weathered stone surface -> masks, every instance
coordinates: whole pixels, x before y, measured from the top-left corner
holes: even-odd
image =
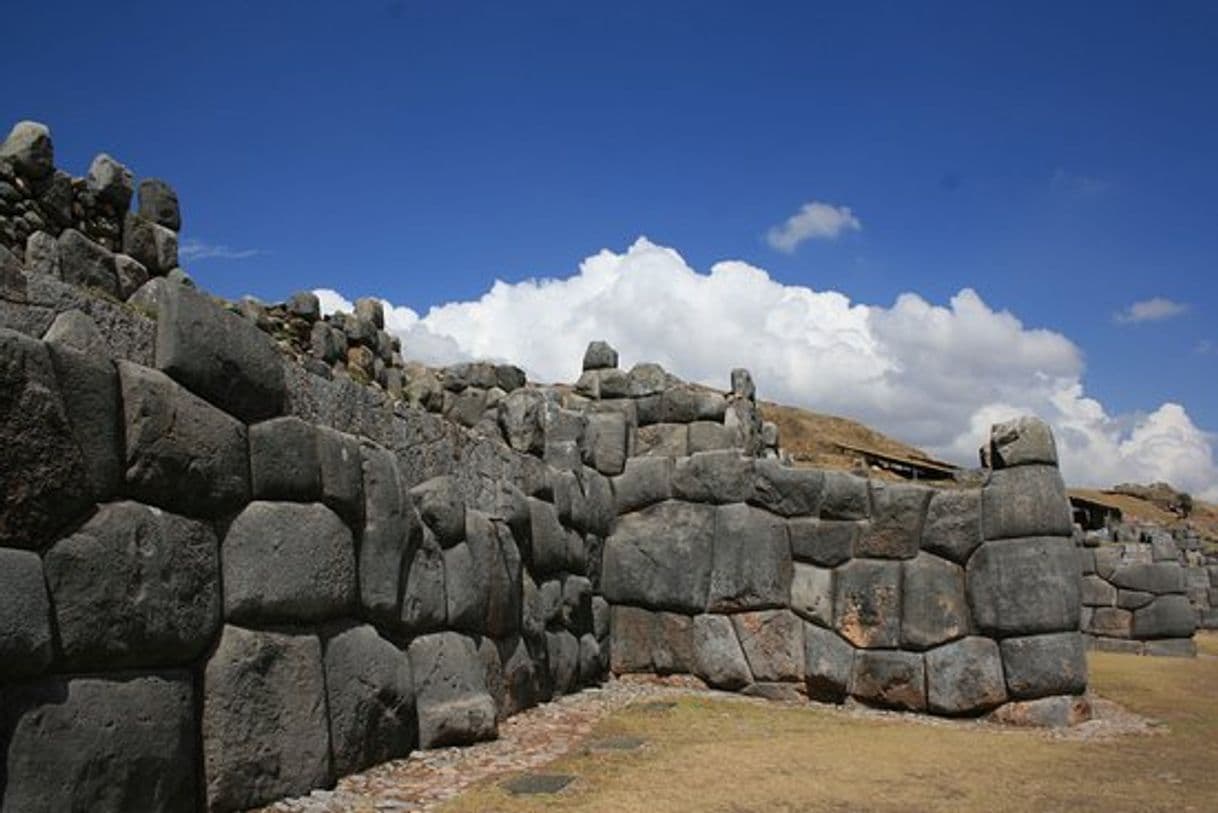
[[[1087,635],[1085,643],[1088,649],[1106,652],[1113,652],[1125,654],[1143,654],[1145,642],[1130,640],[1126,638],[1112,638]]]
[[[1092,612],[1088,623],[1081,625],[1084,630],[1093,634],[1118,638],[1129,638],[1132,633],[1132,613],[1127,610],[1108,607],[1098,607]]]
[[[41,560],[32,552],[0,548],[0,682],[35,676],[45,670],[51,663],[53,656],[50,609]]]
[[[675,497],[695,502],[712,503],[744,502],[753,494],[753,459],[742,457],[739,451],[735,449],[701,453],[676,461],[672,479],[673,493]]]
[[[578,633],[590,631],[592,626],[591,612],[592,582],[584,576],[568,575],[562,580],[561,597],[561,619],[563,626]]]
[[[181,220],[180,207],[176,193],[168,183],[158,179],[146,179],[140,182],[138,189],[138,211],[141,216],[166,228],[176,231],[181,230]]]
[[[45,555],[46,580],[54,606],[60,644],[67,666],[80,671],[188,664],[207,648],[221,625],[218,541],[208,525],[132,502],[106,504],[78,532],[56,543]]]
[[[592,615],[593,631],[598,640],[604,641],[609,633],[610,625],[610,605],[601,595],[593,594],[591,601],[591,609]]]
[[[607,662],[604,658],[599,640],[591,633],[586,633],[579,637],[579,684],[584,685],[591,685],[599,683],[604,679],[607,666]]]
[[[414,678],[419,727],[419,744],[421,748],[432,748],[450,745],[461,745],[493,738],[497,735],[496,706],[486,687],[485,673],[474,643],[470,638],[455,632],[444,632],[422,636],[412,641],[408,651]]]
[[[500,719],[537,704],[547,693],[548,675],[542,673],[544,665],[534,660],[527,643],[522,637],[498,642],[497,647],[499,652],[502,694],[495,698]]]
[[[363,525],[365,514],[365,504],[363,460],[359,439],[325,426],[316,426],[317,438],[318,460],[320,472],[322,501],[350,523],[356,526]]]
[[[1052,433],[1047,423],[1033,416],[1024,416],[993,425],[991,429],[990,440],[993,468],[1000,469],[1032,464],[1043,464],[1056,466],[1058,462],[1056,446]]]
[[[965,590],[964,570],[958,565],[923,551],[916,558],[902,563],[902,580],[901,643],[902,648],[925,649],[963,636],[969,633],[969,616]]]
[[[156,366],[198,395],[244,421],[253,422],[278,415],[282,409],[285,387],[282,360],[269,338],[245,319],[216,305],[204,295],[182,285],[169,285],[165,291],[157,313]]]
[[[706,451],[712,451],[732,448],[734,444],[733,433],[722,424],[709,421],[697,421],[690,424],[688,430],[688,441],[690,454]]]
[[[622,605],[612,607],[610,642],[610,667],[614,673],[651,672],[662,674],[693,671],[696,666],[693,631],[693,623],[689,616],[664,612],[653,612],[639,608]]]
[[[105,345],[100,342],[86,348],[67,347],[52,339],[47,345],[72,434],[83,456],[83,463],[91,488],[93,499],[100,502],[110,499],[117,491],[122,480],[122,425],[118,381],[114,366],[109,359],[98,355],[97,348]]]
[[[558,513],[553,505],[536,498],[529,498],[530,526],[532,534],[529,547],[525,554],[525,559],[529,562],[534,573],[542,576],[566,570],[568,565],[569,531],[560,524],[558,517]]]
[[[729,612],[747,609],[762,609],[785,606],[791,597],[792,561],[784,521],[763,510],[739,503],[717,507],[716,512],[711,575],[707,609],[713,612]]]
[[[348,615],[354,607],[356,598],[356,568],[354,543],[349,529],[331,510],[318,503],[301,504],[254,501],[232,522],[222,546],[225,619],[239,623],[288,623],[318,621]]]
[[[635,453],[639,456],[647,457],[680,458],[686,457],[690,452],[688,437],[688,425],[671,423],[655,423],[639,427],[637,432],[636,449]]]
[[[1001,641],[1001,650],[1007,685],[1012,697],[1022,699],[1043,697],[1048,695],[1081,694],[1087,687],[1087,667],[1083,638],[1079,632],[1065,632],[1056,634],[1011,638]]]
[[[61,277],[64,281],[78,286],[95,288],[113,296],[117,296],[118,288],[113,253],[74,229],[65,229],[60,235],[57,242]]]
[[[824,490],[820,513],[822,519],[841,520],[858,520],[867,519],[870,514],[869,488],[867,479],[844,472],[836,471],[826,471],[824,478]]]
[[[384,329],[384,319],[383,302],[373,297],[363,297],[356,300],[354,307],[354,314],[356,318],[370,323],[376,329]]]
[[[1186,588],[1183,568],[1178,563],[1172,562],[1139,563],[1125,564],[1117,567],[1108,578],[1116,587],[1128,590],[1133,590],[1157,594],[1172,593],[1184,594]]]
[[[1190,638],[1195,632],[1197,616],[1186,596],[1179,595],[1161,595],[1147,605],[1133,612],[1132,634],[1136,638],[1142,639],[1161,638]]]
[[[496,377],[498,385],[505,393],[511,393],[518,389],[525,387],[527,380],[526,375],[524,370],[517,366],[509,364],[501,364],[496,366]]]
[[[87,188],[100,200],[108,204],[118,213],[126,213],[134,192],[134,181],[132,173],[128,168],[105,153],[95,156],[90,166],[85,179]]]
[[[494,525],[495,537],[488,574],[488,587],[485,629],[488,635],[501,639],[517,635],[521,630],[523,562],[511,530],[503,523],[497,521]]]
[[[5,690],[4,725],[0,737],[8,746],[3,807],[5,811],[79,811],[125,813],[129,811],[178,811],[192,813],[197,809],[195,767],[197,760],[193,693],[189,674],[176,672],[163,675],[57,678]]]
[[[758,682],[803,682],[805,673],[804,624],[794,613],[787,610],[768,610],[764,611],[740,613],[730,616],[754,680]]]
[[[997,470],[992,473],[989,482],[982,490],[982,522],[984,538],[988,540],[1040,536],[1070,536],[1073,524],[1071,510],[1061,476],[1056,467],[1043,465],[1028,465],[1014,468]]]
[[[315,501],[321,497],[321,478],[317,428],[295,416],[286,416],[258,423],[249,427],[249,438],[252,496],[256,499],[272,500]]]
[[[722,394],[691,385],[680,384],[665,389],[661,396],[661,420],[670,423],[690,423],[700,420],[707,420],[722,423],[726,409],[726,400]]]
[[[593,469],[585,467],[571,472],[560,472],[553,485],[554,499],[561,517],[579,531],[603,536],[609,533],[617,514],[610,479]]]
[[[969,561],[967,568],[967,589],[975,623],[984,631],[1007,635],[1021,635],[1077,629],[1079,624],[1080,598],[1079,577],[1072,544],[1067,538],[1034,537],[1023,539],[1009,539],[984,543]],[[1035,470],[1030,466],[1008,470],[1012,472]]]
[[[589,343],[584,354],[582,370],[597,370],[618,367],[618,352],[604,340],[596,340]]]
[[[166,275],[178,268],[179,256],[179,246],[176,232],[135,213],[128,213],[124,220],[122,249],[123,253],[133,258],[154,275]]]
[[[583,461],[603,474],[611,476],[622,472],[627,455],[627,426],[624,414],[613,412],[589,414],[583,451]]]
[[[790,519],[787,524],[792,553],[794,559],[826,567],[833,567],[852,558],[855,544],[861,532],[862,524],[858,522],[826,520],[799,517]]]
[[[1081,600],[1084,605],[1100,607],[1109,606],[1115,606],[1117,601],[1117,589],[1105,580],[1093,575],[1094,576],[1083,576],[1080,583],[1081,593]]]
[[[605,543],[602,582],[602,593],[612,603],[625,603],[697,613],[705,611],[712,567],[712,552],[716,513],[712,507],[667,500],[621,518]]]
[[[364,524],[359,549],[359,587],[361,607],[370,617],[383,623],[392,623],[401,613],[402,580],[412,545],[417,541],[421,533],[416,514],[404,490],[396,460],[393,454],[382,447],[366,444],[357,451],[362,459],[364,506]]]
[[[77,309],[71,309],[57,314],[51,325],[43,336],[43,341],[56,344],[80,351],[96,352],[98,348],[105,346],[102,336],[96,324],[88,315]]]
[[[1098,547],[1094,552],[1096,574],[1105,579],[1109,579],[1116,570],[1122,564],[1121,547],[1111,545]]]
[[[861,650],[855,653],[850,689],[851,695],[866,703],[883,707],[910,710],[925,710],[927,703],[925,672],[923,657],[919,652]]]
[[[1006,701],[1007,695],[999,646],[991,639],[980,637],[969,637],[941,646],[926,653],[925,662],[928,707],[932,712],[953,715],[977,713],[997,706]]]
[[[320,642],[315,635],[289,635],[225,626],[218,645],[204,669],[202,722],[207,808],[216,811],[252,808],[284,796],[302,795],[315,788],[328,786],[332,778],[325,683]]]
[[[543,395],[536,389],[522,388],[508,394],[497,404],[497,420],[503,435],[514,450],[525,453],[538,455],[543,454],[546,440],[545,421],[546,403]]]
[[[854,560],[836,569],[834,612],[838,632],[855,647],[896,647],[900,639],[901,579],[901,564],[897,562]]]
[[[962,489],[958,490],[941,490],[933,492],[927,511],[926,521],[923,527],[921,546],[924,550],[963,565],[981,543],[981,489]]]
[[[447,618],[447,599],[445,589],[446,581],[443,550],[430,530],[423,529],[418,547],[414,551],[405,574],[401,606],[400,628],[407,634],[414,635],[440,630],[445,626]]]
[[[1116,590],[1116,606],[1120,608],[1130,610],[1137,609],[1146,605],[1155,598],[1154,594],[1146,592],[1122,590]],[[1086,581],[1084,578],[1084,594],[1085,596]],[[1087,603],[1084,598],[1084,603]]]
[[[0,147],[0,159],[8,159],[18,173],[32,180],[39,180],[54,171],[54,160],[53,145],[49,129],[43,124],[27,120],[18,122],[12,129]]]
[[[579,641],[570,631],[564,629],[546,632],[547,654],[551,684],[555,694],[565,694],[573,692],[578,688],[579,667]]]
[[[763,459],[755,462],[753,469],[753,491],[749,498],[753,503],[782,516],[817,516],[823,497],[825,473],[817,469],[797,468],[785,465],[774,459]]]
[[[628,373],[629,387],[629,396],[639,398],[660,394],[669,383],[670,376],[660,365],[648,362],[635,364]]]
[[[24,265],[30,274],[44,274],[58,279],[62,279],[62,273],[57,240],[47,232],[40,231],[32,233],[27,239],[24,254]]]
[[[834,606],[833,571],[800,562],[795,562],[790,592],[790,608],[805,619],[831,629],[834,625],[833,612]]]
[[[117,363],[125,419],[126,478],[129,494],[145,502],[188,515],[218,515],[235,509],[247,501],[250,491],[246,429],[242,424],[180,386],[160,372],[121,361]]]
[[[463,541],[466,527],[465,506],[454,480],[450,476],[433,477],[409,490],[410,495],[423,521],[434,533],[442,546],[449,547]]]
[[[848,694],[855,653],[855,649],[835,633],[812,624],[804,624],[805,661],[805,677],[808,696],[813,699],[829,702],[841,702]]]
[[[475,634],[484,633],[488,606],[489,582],[491,570],[499,563],[495,530],[490,521],[479,512],[469,511],[466,515],[466,541],[444,550],[445,591],[447,606],[447,622],[450,628]]]
[[[1079,724],[1091,718],[1092,714],[1091,705],[1088,699],[1082,696],[1053,696],[1034,700],[1011,702],[1000,707],[989,715],[989,719],[1005,725],[1048,728],[1062,728]]]
[[[855,556],[891,559],[908,559],[917,556],[931,491],[925,487],[876,481],[869,483],[872,521],[864,527],[855,546]]]
[[[379,636],[373,626],[361,625],[348,628],[328,639],[324,647],[324,665],[331,749],[335,775],[345,775],[382,762],[408,755],[417,741],[417,725],[411,664],[406,654]]]
[[[752,682],[752,675],[729,616],[704,614],[693,617],[694,673],[712,687],[727,690],[738,690]]]

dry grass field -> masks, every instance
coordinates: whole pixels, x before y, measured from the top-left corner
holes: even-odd
[[[1196,661],[1098,653],[1090,657],[1094,692],[1153,722],[1147,733],[1117,733],[1099,724],[1085,734],[1006,729],[984,724],[852,712],[817,706],[789,706],[724,699],[686,699],[667,712],[631,708],[605,720],[597,734],[643,737],[648,743],[638,751],[571,753],[546,769],[576,775],[576,781],[558,795],[513,797],[500,788],[503,778],[477,787],[443,808],[448,813],[547,811],[749,813],[768,811],[1218,811],[1218,634],[1198,636],[1203,653]]]

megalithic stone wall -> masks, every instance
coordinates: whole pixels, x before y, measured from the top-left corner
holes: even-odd
[[[1078,573],[1052,440],[1042,423],[1024,422],[996,430],[990,454],[996,466],[983,487],[938,491],[786,466],[777,458],[777,433],[758,418],[751,378],[736,370],[729,393],[684,384],[651,364],[620,373],[610,347],[592,347],[576,388],[531,386],[517,367],[475,363],[430,372],[401,365],[368,303],[349,318],[322,317],[307,295],[273,306],[217,302],[162,268],[124,297],[114,248],[127,242],[123,172],[101,161],[94,181],[73,183],[72,222],[47,223],[56,185],[48,133],[21,124],[0,149],[0,177],[14,189],[0,212],[0,473],[0,810],[234,810],[332,784],[337,776],[423,748],[492,738],[502,717],[618,672],[692,672],[714,686],[768,695],[843,699],[941,714],[996,713],[1015,722],[1064,722],[1077,716],[1087,677],[1078,627]],[[172,235],[181,223],[174,194],[161,183],[141,197],[140,216]],[[373,375],[355,373],[335,349],[360,357]],[[152,228],[151,245],[167,248],[168,234]],[[325,333],[319,354],[299,340]]]

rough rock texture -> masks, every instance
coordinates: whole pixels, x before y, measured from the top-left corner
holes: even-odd
[[[754,680],[758,682],[798,682],[804,679],[805,658],[803,633],[804,623],[793,613],[787,610],[769,610],[734,614],[731,618]]]
[[[872,648],[896,647],[899,643],[901,623],[900,615],[901,601],[901,564],[897,562],[886,562],[857,559],[842,566],[836,571],[835,602],[835,615],[837,627],[842,636],[857,647]]]
[[[863,528],[863,522],[823,520],[813,518],[793,518],[788,521],[788,532],[793,558],[825,567],[834,567],[852,558],[855,545]]]
[[[855,555],[891,559],[909,559],[917,554],[931,492],[927,487],[872,481],[870,485],[872,514],[871,522],[864,528],[855,546]]]
[[[727,690],[738,690],[752,682],[752,674],[729,616],[706,614],[693,617],[693,643],[695,654],[695,674],[712,687]]]
[[[332,779],[326,697],[321,648],[317,636],[257,632],[227,625],[204,670],[202,724],[207,808],[214,811],[251,808],[279,797],[305,794],[312,788],[328,786]]]
[[[990,438],[990,446],[994,468],[1004,468],[1032,464],[1057,465],[1058,460],[1055,442],[1049,426],[1041,419],[1029,416],[1024,416],[992,426]]]
[[[963,565],[982,541],[981,528],[981,489],[936,490],[931,497],[923,530],[921,545],[924,550]]]
[[[969,637],[936,648],[925,654],[928,708],[937,713],[953,715],[977,713],[997,706],[1007,700],[1002,661],[998,644],[991,639],[980,637]]]
[[[1023,635],[1042,632],[1054,632],[1079,628],[1080,592],[1076,560],[1070,539],[1047,537],[985,542],[970,559],[967,568],[967,588],[975,622],[981,630],[1002,635]],[[1030,601],[1029,596],[1036,596],[1038,600]]]
[[[672,483],[673,462],[671,458],[661,457],[635,457],[626,461],[623,472],[612,479],[612,487],[617,514],[625,514],[668,499],[672,496]]]
[[[319,457],[318,429],[293,415],[260,422],[249,427],[249,439],[252,495],[255,499],[272,500],[317,501],[321,496],[321,471]]]
[[[486,688],[485,673],[473,640],[456,632],[444,632],[418,637],[410,644],[409,653],[415,685],[419,730],[419,746],[425,748],[464,744],[493,738],[497,732],[495,702]]]
[[[965,591],[964,568],[931,554],[923,552],[913,559],[902,562],[902,580],[901,642],[902,648],[923,649],[964,636],[969,632],[969,614]]]
[[[729,612],[748,609],[765,609],[785,606],[791,597],[792,561],[784,521],[765,511],[738,503],[717,507],[716,514],[710,584],[707,609],[713,612]]]
[[[856,649],[835,633],[811,624],[804,624],[805,674],[808,696],[813,699],[832,702],[840,702],[848,695]]]
[[[849,693],[863,702],[883,707],[911,710],[925,710],[927,701],[924,663],[922,654],[887,650],[860,650],[855,655]]]
[[[404,569],[411,555],[410,546],[419,538],[421,531],[414,511],[404,490],[395,456],[383,448],[369,444],[361,450],[363,477],[361,490],[365,499],[364,512],[365,522],[359,548],[359,582],[361,606],[373,619],[390,624],[400,616]]]
[[[37,675],[49,666],[53,656],[50,620],[50,606],[44,580],[42,563],[36,553],[10,549],[0,549],[0,682]]]
[[[752,502],[782,516],[814,516],[818,514],[823,497],[825,472],[816,469],[796,468],[784,465],[777,460],[768,459],[755,461],[753,491],[750,497]]]
[[[1057,634],[1012,638],[1001,641],[1002,656],[1008,689],[1014,698],[1033,698],[1057,694],[1079,694],[1086,688],[1087,667],[1082,636],[1076,632],[1065,632]]]
[[[1072,516],[1063,481],[1055,466],[1029,465],[993,471],[989,482],[982,490],[982,513],[983,535],[986,540],[1040,536],[1070,536],[1073,525]]]
[[[212,641],[221,624],[218,542],[209,525],[132,502],[106,504],[78,532],[54,544],[45,556],[46,577],[54,607],[60,644],[67,666],[80,671],[187,665],[200,655]]]
[[[667,501],[621,518],[605,543],[602,592],[611,603],[626,603],[658,608],[700,612],[705,611],[712,565],[712,549],[716,512],[713,507],[672,501]]]
[[[709,503],[743,502],[753,494],[752,470],[753,461],[740,455],[738,449],[697,453],[676,462],[672,479],[674,497],[694,502]]]
[[[834,576],[832,570],[797,562],[794,567],[790,591],[790,608],[807,620],[825,627],[832,628],[834,624],[834,591],[833,586]]]
[[[173,672],[157,675],[54,678],[5,690],[0,740],[9,744],[3,798],[3,811],[90,811],[124,813],[131,811],[178,811],[192,813],[197,809],[195,772],[198,756],[193,691],[189,673]]]

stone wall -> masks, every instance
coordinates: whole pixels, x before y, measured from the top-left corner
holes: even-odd
[[[435,370],[404,363],[367,301],[351,315],[323,317],[306,294],[278,304],[219,302],[188,286],[183,273],[152,277],[123,300],[108,284],[43,263],[44,233],[61,249],[67,225],[56,234],[40,229],[0,254],[0,440],[5,447],[0,522],[0,810],[232,810],[328,785],[338,776],[422,748],[493,738],[502,717],[617,672],[693,673],[715,687],[770,696],[844,700],[942,714],[994,714],[1012,722],[1064,723],[1079,718],[1086,681],[1069,513],[1048,428],[1031,419],[995,428],[984,486],[940,491],[788,466],[778,460],[776,431],[760,422],[748,373],[736,370],[727,393],[683,383],[651,364],[620,372],[613,349],[594,343],[575,387],[530,385],[515,366],[479,362]],[[33,191],[43,182],[41,130],[22,125],[0,151],[0,160]],[[81,238],[108,252],[126,239],[99,227]],[[97,267],[115,271],[114,252]]]

